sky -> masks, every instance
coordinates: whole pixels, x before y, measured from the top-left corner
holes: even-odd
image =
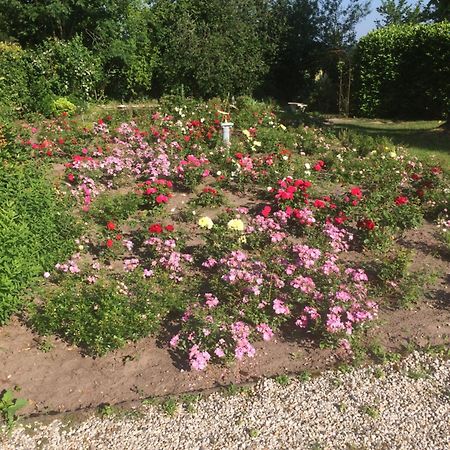
[[[380,15],[376,12],[376,8],[381,5],[381,0],[371,0],[370,10],[371,10],[370,14],[359,23],[356,27],[357,37],[358,39],[366,34],[370,31],[376,28],[375,21],[380,18]],[[413,5],[419,2],[416,0],[407,0],[407,4],[408,3]],[[429,3],[426,1],[422,3]]]
[[[367,34],[371,30],[376,28],[375,24],[375,20],[379,19],[380,15],[376,12],[376,8],[381,4],[381,0],[371,0],[371,13],[365,18],[356,26],[357,36],[358,39],[363,36]]]

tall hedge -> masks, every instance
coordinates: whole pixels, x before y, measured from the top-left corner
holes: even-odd
[[[368,117],[427,118],[438,118],[448,115],[450,102],[450,22],[432,24],[396,25],[373,31],[361,39],[357,46],[355,58],[357,103],[361,114]]]

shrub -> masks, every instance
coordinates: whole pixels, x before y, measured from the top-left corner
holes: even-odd
[[[157,331],[161,322],[171,310],[181,307],[183,301],[178,289],[168,277],[162,274],[145,282],[141,271],[137,271],[121,281],[99,281],[93,285],[81,284],[70,279],[65,279],[56,291],[51,294],[42,305],[33,311],[31,321],[37,331],[44,335],[52,333],[60,335],[69,342],[82,347],[88,354],[96,356],[121,347],[128,341],[135,341]],[[160,285],[171,286],[167,292],[161,292]]]
[[[59,97],[52,102],[51,107],[52,112],[55,116],[59,116],[63,113],[67,113],[68,116],[72,116],[76,112],[77,106],[71,102],[71,101],[64,97]]]
[[[30,53],[30,86],[34,94],[34,102],[32,106],[37,110],[41,110],[51,96],[67,96],[71,95],[84,100],[96,98],[101,95],[99,88],[102,77],[101,59],[83,45],[81,38],[77,36],[69,41],[62,41],[55,39],[50,39],[46,41]]]
[[[27,99],[29,95],[28,87],[27,70],[24,51],[19,45],[15,44],[0,42],[0,117],[15,117],[18,108],[23,108],[27,103]]]
[[[357,76],[357,97],[361,114],[367,116],[423,118],[436,118],[447,114],[450,103],[450,67],[448,63],[450,59],[450,23],[445,22],[436,24],[398,25],[373,31],[359,41],[356,52],[355,60]]]
[[[0,259],[0,324],[4,323],[21,307],[24,291],[37,276],[41,275],[56,263],[60,257],[66,256],[72,249],[73,244],[70,238],[74,235],[76,230],[71,218],[66,211],[66,207],[49,185],[43,170],[34,162],[25,164],[5,164],[0,172]]]

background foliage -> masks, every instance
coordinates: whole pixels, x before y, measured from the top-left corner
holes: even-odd
[[[355,59],[358,75],[358,96],[361,113],[366,116],[428,118],[439,117],[448,112],[450,97],[450,67],[448,63],[450,59],[450,23],[445,23],[392,26],[373,31],[359,41]]]
[[[43,0],[39,2],[24,2],[20,0],[0,0],[0,39],[6,42],[0,46],[0,115],[11,117],[21,112],[38,111],[52,114],[52,101],[64,96],[75,104],[107,98],[125,101],[179,93],[204,98],[223,97],[242,94],[285,101],[300,101],[319,111],[348,113],[351,109],[350,98],[356,80],[360,89],[353,93],[354,104],[359,104],[363,114],[401,115],[405,112],[439,118],[446,111],[447,87],[441,83],[448,74],[443,65],[448,57],[448,0],[431,0],[426,4],[409,5],[403,0],[384,0],[378,9],[382,17],[379,27],[396,23],[397,28],[375,32],[362,40],[358,47],[357,60],[352,59],[356,40],[355,25],[370,11],[367,0],[228,0],[152,0]],[[399,105],[398,98],[405,96],[399,85],[407,86],[408,102]],[[386,82],[376,77],[386,66],[388,70]],[[414,29],[403,24],[424,22]],[[380,103],[380,95],[387,95],[386,105]],[[361,76],[354,80],[355,66]],[[434,22],[444,22],[441,28]]]

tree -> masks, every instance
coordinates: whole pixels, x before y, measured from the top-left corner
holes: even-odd
[[[435,22],[450,21],[450,0],[429,0],[427,7],[427,11],[429,19]]]
[[[370,10],[370,0],[349,0],[345,5],[343,0],[320,0],[319,5],[319,15],[320,19],[319,36],[320,42],[327,48],[332,48],[339,49],[352,47],[356,42],[356,26],[363,18],[369,14]]]
[[[421,0],[414,5],[409,4],[406,0],[382,0],[381,5],[375,9],[381,15],[381,20],[377,20],[376,23],[377,28],[380,28],[391,25],[410,24],[419,23],[426,19],[426,13]]]
[[[41,0],[37,1],[21,0],[0,0],[0,28],[8,39],[17,41],[24,46],[31,46],[39,44],[48,38],[55,38],[63,40],[68,40],[80,34],[85,42],[92,44],[98,34],[104,29],[111,30],[121,24],[127,12],[129,6],[137,2],[133,0]]]
[[[271,12],[268,0],[183,0],[175,2],[168,0],[156,0],[152,5],[152,25],[159,48],[160,62],[158,73],[159,93],[183,86],[186,92],[193,95],[207,97],[219,95],[252,93],[267,72],[272,58],[274,43],[268,26]]]
[[[278,57],[275,64],[271,69],[268,80],[265,87],[268,92],[277,97],[286,100],[298,99],[306,102],[315,83],[314,79],[317,72],[322,69],[328,73],[332,72],[329,88],[333,97],[333,83],[337,82],[336,56],[352,46],[356,41],[355,25],[368,13],[369,4],[364,0],[353,0],[345,6],[343,0],[280,0],[274,3],[273,9],[285,20],[279,37],[280,41]],[[331,103],[335,103],[332,98]]]
[[[273,13],[277,20],[277,38],[278,42],[276,58],[270,69],[263,88],[264,93],[286,101],[299,99],[304,101],[307,97],[313,75],[316,70],[319,45],[318,37],[320,20],[318,0],[280,0],[273,5]]]

